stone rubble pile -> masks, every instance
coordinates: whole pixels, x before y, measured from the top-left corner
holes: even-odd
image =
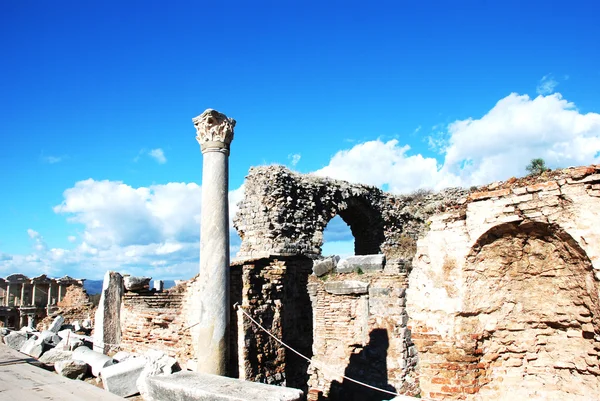
[[[0,328],[0,340],[10,347],[36,359],[47,368],[52,368],[60,375],[71,379],[84,380],[91,380],[97,384],[101,383],[105,390],[122,397],[128,397],[146,391],[146,379],[151,376],[168,375],[180,370],[177,360],[161,351],[151,350],[141,354],[130,353],[122,351],[113,354],[98,352],[93,349],[103,349],[106,344],[102,341],[100,345],[94,348],[94,339],[91,335],[91,320],[67,324],[62,316],[57,316],[46,330],[39,331],[29,327],[24,327],[17,331]],[[148,291],[150,278],[126,276],[121,279],[124,287],[133,291]],[[109,281],[114,281],[115,273],[109,275]]]

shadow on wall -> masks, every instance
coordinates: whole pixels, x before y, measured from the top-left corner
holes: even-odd
[[[396,392],[395,388],[388,384],[387,367],[386,361],[389,344],[388,334],[386,329],[373,329],[369,335],[369,342],[359,353],[351,355],[349,363],[346,369],[344,375],[348,377],[370,385],[389,391]],[[348,380],[344,379],[342,383],[336,381],[332,381],[329,393],[328,401],[379,401],[392,399],[395,396],[380,391],[374,390]],[[355,347],[359,348],[358,343]]]

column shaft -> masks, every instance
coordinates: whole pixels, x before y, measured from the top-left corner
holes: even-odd
[[[10,293],[10,284],[7,283],[6,296],[5,302],[5,306],[9,307]]]
[[[47,301],[47,305],[50,306],[52,302],[52,284],[50,281],[48,289],[48,292],[47,297],[48,295]]]
[[[24,306],[25,305],[24,301],[25,285],[26,284],[21,284],[21,292],[20,303],[19,301],[20,306]]]
[[[208,149],[203,152],[202,199],[200,246],[200,274],[199,281],[201,286],[199,292],[200,302],[199,353],[198,368],[200,372],[222,375],[226,374],[228,355],[229,305],[229,237],[228,188],[228,153],[222,149]]]
[[[36,305],[37,286],[34,282],[33,287],[32,294],[31,305],[34,306]]]

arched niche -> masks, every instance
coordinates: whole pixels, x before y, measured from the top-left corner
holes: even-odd
[[[521,223],[507,223],[492,228],[478,239],[468,255],[464,273],[465,282],[462,326],[464,331],[476,334],[477,342],[474,353],[479,356],[479,372],[477,377],[480,397],[492,399],[511,399],[589,397],[600,400],[600,375],[598,354],[600,350],[596,339],[600,332],[600,318],[599,285],[594,276],[591,262],[585,252],[570,235],[556,225],[529,221]]]

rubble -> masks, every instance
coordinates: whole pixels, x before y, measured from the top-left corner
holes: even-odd
[[[152,278],[150,277],[140,277],[125,275],[123,277],[123,281],[124,287],[126,291],[140,291],[149,289],[149,284]]]
[[[63,360],[57,361],[54,365],[55,371],[60,375],[66,377],[70,379],[76,379],[81,380],[86,374],[89,368],[88,364],[82,361],[76,360]]]
[[[127,397],[139,393],[136,383],[141,374],[148,362],[146,358],[142,357],[132,357],[118,363],[106,367],[101,370],[100,375],[105,390],[117,395],[124,397]]]

